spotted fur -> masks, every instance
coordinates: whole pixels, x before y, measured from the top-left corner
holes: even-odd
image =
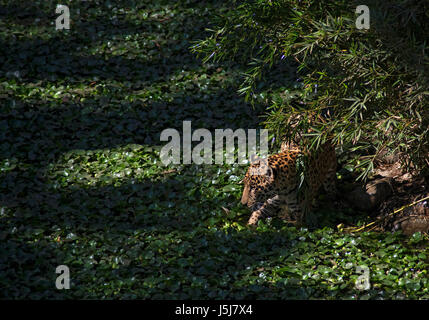
[[[267,160],[261,159],[251,164],[244,178],[244,188],[241,200],[241,203],[248,206],[253,211],[248,222],[249,225],[256,225],[260,219],[270,216],[279,216],[284,219],[294,221],[301,225],[305,214],[311,209],[313,200],[322,185],[328,193],[333,194],[336,192],[335,180],[336,180],[336,168],[337,164],[334,147],[330,144],[326,143],[314,154],[303,152],[298,148],[291,148],[270,156]],[[305,162],[305,176],[303,189],[299,189],[301,180],[297,168],[297,159],[307,159]],[[307,157],[301,158],[304,154]],[[297,192],[300,190],[304,192]]]

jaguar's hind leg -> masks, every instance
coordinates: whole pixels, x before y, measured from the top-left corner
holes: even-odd
[[[305,209],[306,207],[304,201],[300,201],[297,194],[295,190],[286,195],[281,196],[281,209],[279,213],[279,217],[285,221],[293,223],[297,225],[302,225],[305,213]]]

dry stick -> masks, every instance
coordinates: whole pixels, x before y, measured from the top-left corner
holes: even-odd
[[[381,219],[377,220],[379,221],[374,221],[357,229],[354,227],[344,229],[351,232],[357,232],[361,231],[366,228],[378,222],[387,218],[388,217],[398,213],[409,207],[410,207],[416,204],[429,199],[429,196],[404,206],[399,209],[395,210],[391,213]]]

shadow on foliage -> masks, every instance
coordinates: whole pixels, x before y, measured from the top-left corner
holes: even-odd
[[[39,5],[34,2],[27,1],[0,6],[0,15],[7,23],[26,26],[32,28],[39,26],[50,28],[51,36],[47,37],[45,33],[36,36],[29,32],[0,37],[0,76],[13,77],[22,82],[33,82],[39,80],[57,81],[62,79],[70,81],[108,79],[123,81],[134,81],[151,82],[168,79],[170,75],[180,71],[198,68],[200,63],[191,53],[183,54],[190,45],[190,41],[202,38],[207,34],[205,29],[210,26],[211,13],[204,9],[204,3],[193,1],[183,1],[190,8],[195,7],[194,17],[189,15],[167,18],[158,18],[135,15],[130,18],[120,9],[133,7],[144,9],[148,12],[161,10],[167,6],[178,5],[171,0],[148,5],[133,1],[113,1],[109,3],[92,1],[79,3],[79,8],[70,7],[72,21],[70,30],[55,31],[54,21],[58,15],[55,11],[56,3],[50,2]],[[126,38],[128,47],[117,47],[117,40],[122,40]],[[146,50],[148,55],[142,54]],[[74,12],[78,8],[80,12]],[[93,15],[89,16],[89,10]]]
[[[64,99],[61,103],[43,99],[23,100],[12,92],[3,92],[1,96],[0,135],[1,161],[16,159],[20,167],[0,173],[0,198],[1,216],[8,221],[0,226],[0,298],[84,298],[117,297],[119,293],[105,288],[105,283],[122,283],[126,292],[136,292],[128,298],[256,298],[262,294],[268,298],[282,291],[285,298],[303,297],[299,288],[285,284],[272,284],[264,280],[248,288],[246,277],[259,277],[257,269],[261,262],[280,255],[288,256],[291,244],[289,236],[275,231],[259,234],[251,232],[226,232],[209,228],[214,209],[233,200],[224,194],[211,200],[196,192],[191,200],[182,181],[173,176],[155,182],[145,181],[100,187],[70,187],[58,190],[48,183],[46,165],[55,162],[62,153],[77,149],[90,150],[132,144],[158,144],[160,131],[167,128],[181,128],[183,120],[193,120],[193,128],[256,128],[258,124],[257,112],[244,103],[231,87],[207,94],[196,87],[185,90],[170,101],[126,102],[125,92],[115,92],[115,97],[101,94],[82,102]],[[134,24],[121,15],[111,19],[102,18],[114,14],[103,4],[99,21],[85,20],[85,11],[103,3],[95,1],[79,3],[83,19],[75,18],[71,32],[46,39],[29,35],[0,36],[0,76],[15,77],[19,83],[61,79],[73,81],[98,78],[151,83],[168,77],[182,70],[197,68],[200,63],[192,54],[177,55],[190,45],[191,36],[204,37],[203,31],[208,25],[208,12],[197,19],[178,21],[183,38],[169,41],[167,47],[158,47],[156,41],[148,42],[153,50],[151,57],[140,58],[137,49],[129,56],[106,56],[102,53],[84,55],[83,46],[94,47],[117,37],[137,36],[142,32],[156,33],[159,28],[175,28],[175,20],[158,21],[151,19]],[[42,25],[52,27],[49,23],[55,19],[53,2],[8,2],[0,4],[0,17],[10,23],[31,26],[36,17]],[[55,287],[55,267],[62,264],[70,265],[74,290],[59,292]],[[197,5],[202,9],[207,1],[182,1],[186,5]],[[136,1],[123,1],[124,5],[147,7]],[[164,0],[160,5],[177,3]],[[112,261],[117,258],[119,262],[112,268]],[[196,228],[202,224],[208,228]]]
[[[70,188],[54,191],[46,185],[29,182],[29,193],[25,188],[26,180],[9,177],[10,182],[15,181],[17,188],[23,188],[22,195],[11,202],[3,193],[1,205],[8,212],[14,212],[8,217],[15,230],[0,230],[1,244],[0,281],[1,285],[0,298],[58,299],[67,298],[116,298],[184,299],[188,298],[213,299],[243,299],[266,298],[304,299],[318,292],[323,293],[327,289],[310,281],[298,284],[292,275],[285,275],[282,281],[270,282],[264,278],[263,271],[268,262],[287,259],[297,243],[297,235],[289,232],[272,230],[261,233],[251,231],[221,230],[200,227],[213,225],[208,221],[214,208],[230,200],[224,196],[209,200],[196,194],[191,202],[181,181],[171,177],[155,183],[147,181],[115,187],[109,186],[98,188]],[[72,290],[60,291],[55,288],[55,267],[64,264],[70,267]],[[169,201],[173,206],[172,210],[166,211]]]
[[[76,149],[82,149],[86,150],[108,148],[129,144],[151,144],[156,145],[163,144],[160,140],[160,134],[164,129],[173,128],[182,131],[183,121],[188,120],[192,121],[192,129],[203,128],[211,130],[217,129],[258,128],[259,117],[256,110],[251,109],[235,92],[234,88],[222,89],[210,94],[204,94],[196,90],[186,90],[171,101],[156,101],[127,103],[118,96],[100,96],[82,103],[65,102],[60,105],[56,102],[39,100],[28,102],[22,101],[13,96],[3,100],[2,113],[0,117],[1,159],[8,159],[13,158],[27,163],[44,164],[51,163],[62,153]]]

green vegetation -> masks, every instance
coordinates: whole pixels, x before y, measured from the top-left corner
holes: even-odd
[[[348,152],[350,164],[357,165],[362,178],[366,178],[374,166],[374,161],[381,151],[404,154],[401,160],[411,169],[410,162],[417,172],[427,171],[429,150],[429,119],[427,111],[429,100],[429,73],[427,37],[429,33],[429,3],[425,1],[401,0],[394,1],[374,0],[364,2],[370,12],[369,29],[357,29],[356,24],[357,17],[356,10],[361,1],[340,0],[257,0],[253,1],[234,1],[236,7],[220,17],[210,37],[197,43],[192,49],[205,57],[205,61],[232,59],[248,62],[248,66],[240,90],[248,100],[263,102],[270,106],[266,124],[277,136],[292,139],[297,132],[306,134],[310,128],[311,132],[301,143],[311,146],[316,146],[330,138]],[[296,63],[301,79],[301,90],[295,90],[288,78],[272,78],[272,71],[279,68],[288,59]],[[333,116],[327,121],[326,117],[317,118],[309,122],[309,115],[326,114],[328,109]],[[351,153],[357,151],[359,156],[352,158]]]
[[[212,1],[185,0],[141,1],[64,1],[70,8],[72,21],[70,30],[55,31],[55,2],[43,0],[29,1],[0,1],[0,297],[12,299],[68,299],[72,298],[155,299],[400,299],[429,298],[427,237],[417,233],[409,239],[400,234],[363,233],[354,235],[339,233],[334,227],[341,222],[363,223],[368,217],[352,217],[349,212],[323,212],[318,229],[297,229],[275,219],[262,222],[254,231],[244,227],[250,212],[239,203],[242,186],[238,184],[247,168],[237,165],[178,165],[165,167],[159,161],[160,133],[167,128],[181,129],[183,120],[192,120],[192,128],[261,128],[265,108],[264,101],[254,101],[253,108],[237,92],[248,64],[239,62],[208,63],[200,60],[189,50],[197,41],[211,36],[205,28],[215,28],[216,15],[226,17],[233,5]],[[291,94],[304,95],[305,89],[296,79],[292,66],[286,65],[272,71],[273,79],[284,78]],[[71,290],[59,290],[55,287],[57,265],[70,266]],[[355,289],[356,267],[362,265],[369,267],[371,288],[365,291]]]

